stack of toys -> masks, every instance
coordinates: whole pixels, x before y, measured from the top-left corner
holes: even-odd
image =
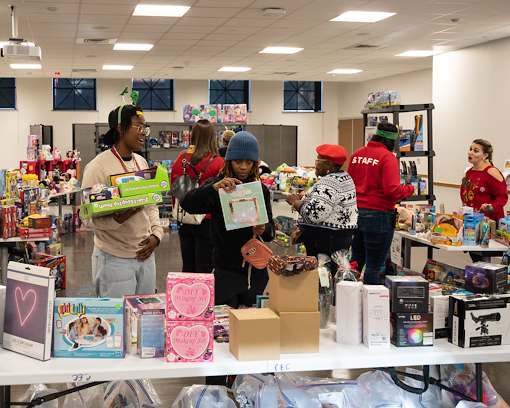
[[[167,168],[161,165],[155,168],[128,173],[110,176],[109,181],[109,186],[103,185],[97,185],[82,191],[82,197],[83,203],[80,207],[82,219],[100,217],[111,214],[115,212],[150,204],[156,204],[162,202],[162,192],[169,190],[169,181]]]
[[[380,91],[378,92],[371,92],[368,96],[367,101],[364,106],[366,108],[377,108],[390,106],[395,105],[400,105],[401,101],[400,92],[398,91]]]
[[[510,221],[510,211],[508,211],[506,216],[505,218],[501,218],[498,222],[498,227],[496,231],[495,237],[494,239],[498,242],[508,246],[510,245],[510,227],[509,229]]]
[[[214,320],[214,275],[199,273],[175,273],[169,272],[167,278],[166,301],[166,361],[171,362],[213,362]]]
[[[196,106],[192,105],[185,105],[183,109],[183,118],[184,122],[194,122],[201,119],[206,119],[213,123],[222,123],[245,122],[247,121],[247,104],[226,104],[222,106],[221,104],[205,104]]]
[[[149,148],[163,148],[167,149],[172,148],[188,148],[190,144],[190,132],[187,130],[183,131],[159,131],[159,138],[154,137],[150,138],[149,143],[150,143]]]
[[[427,184],[427,180],[422,178],[418,175],[417,170],[416,163],[413,161],[409,161],[409,169],[405,161],[401,161],[400,180],[401,185],[406,185],[410,184],[413,185],[414,189],[413,195],[428,195]]]

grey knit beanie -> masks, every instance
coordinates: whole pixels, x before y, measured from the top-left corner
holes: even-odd
[[[230,141],[226,152],[225,161],[238,160],[250,160],[258,163],[259,159],[259,147],[257,139],[250,133],[246,131],[242,131],[235,134]]]

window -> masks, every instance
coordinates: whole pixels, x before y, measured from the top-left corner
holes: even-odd
[[[16,109],[16,82],[15,78],[0,78],[0,109]]]
[[[246,104],[248,111],[250,108],[250,81],[234,80],[209,80],[209,104]]]
[[[174,80],[170,79],[132,79],[132,89],[139,92],[139,97],[136,104],[146,111],[159,111],[174,110]]]
[[[92,111],[96,110],[96,79],[70,78],[53,78],[53,110],[88,110]]]
[[[314,112],[318,112],[322,111],[322,82],[302,81],[284,81],[284,111]]]

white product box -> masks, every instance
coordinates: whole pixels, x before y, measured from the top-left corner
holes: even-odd
[[[3,341],[4,321],[5,299],[6,295],[6,287],[1,285],[0,286],[0,343],[1,345]]]
[[[390,348],[390,320],[389,289],[382,285],[363,285],[363,343],[369,348]]]
[[[434,338],[448,338],[449,323],[448,325],[449,309],[449,295],[436,295],[430,297],[430,301],[431,311],[433,314],[433,318]]]
[[[337,329],[336,340],[338,344],[358,345],[362,343],[363,325],[363,283],[359,282],[341,281],[336,286],[336,325]]]

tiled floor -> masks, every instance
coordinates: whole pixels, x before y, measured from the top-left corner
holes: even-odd
[[[93,245],[93,237],[92,232],[82,232],[62,236],[63,253],[67,256],[67,287],[65,296],[76,297],[86,297],[93,296],[93,290],[91,280],[91,256]],[[157,286],[159,291],[163,291],[166,284],[165,279],[168,271],[180,271],[181,265],[179,242],[176,230],[166,231],[161,246],[156,250],[157,270]],[[162,401],[164,407],[170,407],[182,387],[194,384],[204,384],[204,377],[152,380],[155,389]],[[497,364],[485,364],[483,367],[498,392],[502,395],[505,400],[510,400],[510,389],[507,376],[510,372],[508,363],[499,363]],[[357,378],[364,370],[336,370],[324,372],[307,372],[306,374],[312,376],[352,379]],[[436,259],[456,265],[462,266],[469,262],[468,254],[457,254],[453,257],[444,251],[435,251],[434,255]],[[412,268],[416,270],[422,269],[426,259],[426,248],[412,248]],[[26,390],[27,386],[13,386],[12,392],[13,401],[19,399]],[[274,206],[274,214],[291,215],[285,203],[279,203]],[[48,384],[49,388],[65,389],[65,384]],[[101,406],[100,393],[98,389],[98,396],[94,403],[93,408]],[[60,398],[60,406],[63,406],[64,398]]]

